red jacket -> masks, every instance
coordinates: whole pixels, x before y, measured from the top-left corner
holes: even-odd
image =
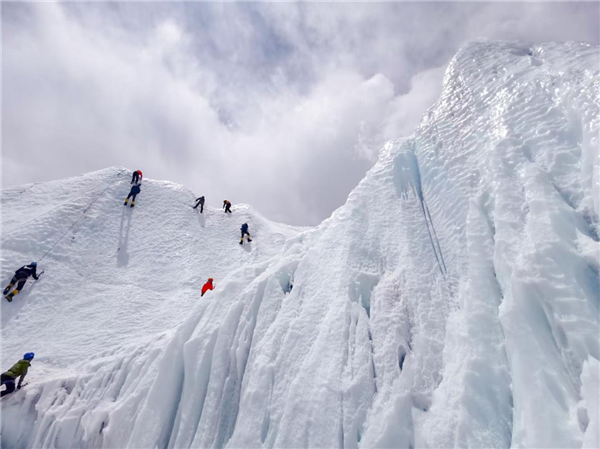
[[[209,290],[213,290],[213,286],[212,279],[208,279],[210,280],[206,282],[202,288],[202,292],[201,295],[202,296]]]

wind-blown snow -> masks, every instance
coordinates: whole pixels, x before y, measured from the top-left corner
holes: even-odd
[[[130,174],[113,168],[71,179],[2,190],[2,279],[8,279],[15,268],[41,257],[78,218],[82,218],[39,264],[47,273],[10,303],[2,302],[2,366],[5,370],[27,350],[38,353],[28,377],[30,385],[2,401],[2,443],[8,447],[188,448],[193,447],[593,447],[599,446],[599,216],[600,200],[598,47],[572,43],[534,46],[503,42],[477,42],[463,48],[448,67],[440,100],[430,109],[413,136],[386,144],[378,161],[340,209],[318,227],[305,230],[272,223],[244,205],[230,216],[210,207],[204,217],[189,208],[193,194],[172,183],[145,180],[134,210],[122,208]],[[239,224],[248,221],[254,243],[239,247]],[[200,298],[199,289],[208,276],[215,278],[217,289]]]

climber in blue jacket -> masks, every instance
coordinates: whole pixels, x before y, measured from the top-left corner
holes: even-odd
[[[248,225],[249,224],[245,223],[241,226],[241,236],[240,245],[243,245],[245,235],[247,236],[247,240],[248,242],[252,242],[250,235],[248,231]]]
[[[132,186],[129,194],[126,199],[123,206],[127,206],[130,197],[132,198],[131,205],[132,209],[134,206],[135,198],[141,191],[140,185],[136,185],[138,184]]]

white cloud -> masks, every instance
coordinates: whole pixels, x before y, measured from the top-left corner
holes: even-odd
[[[398,137],[410,136],[419,124],[422,114],[437,101],[442,91],[442,83],[446,66],[443,66],[423,71],[411,78],[411,89],[407,94],[398,96],[391,101],[389,105],[389,114],[384,123],[384,140],[389,140]],[[415,112],[421,111],[420,115]]]
[[[271,218],[298,224],[316,224],[340,205],[373,162],[384,140],[411,133],[425,110],[435,101],[441,89],[442,68],[464,39],[483,35],[499,38],[527,36],[528,23],[537,22],[530,35],[533,40],[553,35],[543,24],[556,22],[558,13],[544,15],[549,6],[526,7],[522,14],[515,5],[363,4],[225,4],[217,3],[139,4],[133,3],[79,4],[10,4],[3,4],[3,185],[53,179],[118,164],[143,169],[145,176],[183,183],[217,205],[226,197],[235,202],[249,202]],[[589,9],[561,6],[562,36],[589,36],[599,20],[586,18],[584,25],[569,22],[567,13],[581,23]]]

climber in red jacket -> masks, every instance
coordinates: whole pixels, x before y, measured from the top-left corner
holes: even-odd
[[[213,278],[209,278],[202,288],[201,296],[202,296],[209,290],[213,290],[214,288],[213,282]]]

